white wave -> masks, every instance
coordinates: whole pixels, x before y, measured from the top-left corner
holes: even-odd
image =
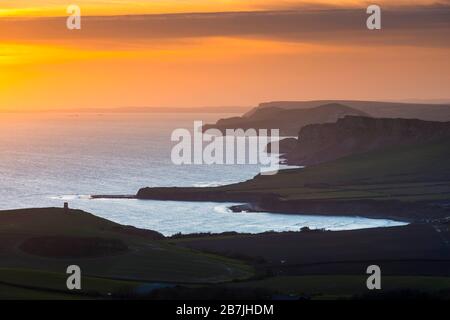
[[[51,196],[48,198],[55,200],[86,200],[91,199],[91,196],[89,195],[59,195],[55,196]]]
[[[214,181],[212,182],[197,183],[193,184],[193,187],[214,187],[226,185],[234,182],[228,181]]]
[[[214,211],[218,213],[225,214],[232,213],[232,212],[228,207],[227,205],[219,205],[214,207]]]

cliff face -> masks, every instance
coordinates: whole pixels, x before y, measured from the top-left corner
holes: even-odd
[[[365,113],[341,104],[334,103],[307,109],[297,109],[289,110],[277,107],[269,108],[259,108],[255,112],[248,116],[228,118],[219,120],[215,125],[204,125],[204,131],[212,128],[217,129],[223,132],[227,129],[279,129],[282,136],[297,136],[300,129],[306,125],[318,123],[331,123],[348,115],[363,116],[369,116]]]
[[[435,122],[410,119],[379,119],[364,117],[352,116],[348,116],[334,123],[306,125],[299,133],[297,144],[293,147],[290,140],[288,148],[283,148],[283,142],[280,149],[282,153],[286,153],[284,156],[288,163],[302,165],[312,165],[329,161],[353,154],[361,153],[386,147],[400,145],[404,145],[427,142],[446,138],[450,137],[450,122]]]

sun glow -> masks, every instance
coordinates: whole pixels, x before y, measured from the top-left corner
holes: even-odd
[[[409,29],[407,24],[377,33],[364,33],[364,20],[353,27],[331,21],[328,12],[348,14],[342,10],[324,10],[325,14],[314,12],[323,22],[316,31],[317,21],[303,20],[305,29],[299,30],[295,20],[299,12],[282,12],[260,13],[157,16],[143,17],[93,17],[84,19],[81,31],[68,31],[65,27],[65,18],[33,18],[34,15],[65,16],[65,8],[55,1],[17,0],[13,2],[0,0],[0,73],[0,111],[28,111],[93,107],[254,105],[262,101],[280,100],[337,99],[403,99],[413,92],[424,98],[435,99],[448,89],[450,69],[447,35],[450,30],[445,22],[438,25],[425,19],[420,29]],[[302,4],[306,6],[311,1],[235,0],[107,1],[78,0],[83,15],[94,14],[100,15],[167,12],[267,10],[285,9]],[[362,1],[339,1],[340,5],[351,7],[363,4]],[[323,0],[321,4],[336,4],[337,2]],[[395,1],[398,6],[404,1]]]
[[[369,1],[353,0],[318,0],[314,1],[308,0],[216,0],[154,0],[150,1],[142,0],[117,0],[113,1],[89,0],[79,0],[75,3],[81,7],[83,15],[121,15],[175,13],[204,12],[260,11],[267,10],[289,10],[289,9],[331,6],[336,7],[367,7]],[[53,1],[43,0],[39,1],[33,0],[16,0],[12,2],[0,0],[0,17],[20,17],[65,16],[67,5],[57,4]],[[404,0],[391,1],[383,0],[376,3],[387,6],[394,5],[410,5],[412,1]],[[417,0],[413,4],[429,4],[434,3],[434,0]]]

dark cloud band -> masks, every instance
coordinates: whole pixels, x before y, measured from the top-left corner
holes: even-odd
[[[281,41],[355,44],[400,45],[446,47],[450,46],[450,6],[432,6],[411,8],[382,10],[382,31],[369,31],[366,27],[367,15],[364,10],[354,9],[334,9],[252,12],[155,15],[99,17],[82,17],[82,30],[70,31],[65,28],[65,18],[4,19],[0,20],[0,41],[14,40],[37,41],[46,41],[57,40],[76,44],[80,41],[114,41],[130,43],[157,39],[169,41],[179,39],[205,37],[240,37],[277,40]]]

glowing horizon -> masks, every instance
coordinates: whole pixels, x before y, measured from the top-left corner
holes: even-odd
[[[348,99],[363,100],[444,99],[450,85],[450,55],[448,39],[450,35],[450,7],[423,6],[433,1],[416,1],[417,6],[407,6],[409,11],[401,10],[383,13],[385,28],[378,32],[371,32],[365,29],[366,12],[360,8],[364,1],[342,1],[338,10],[329,9],[336,6],[336,1],[287,1],[258,0],[252,1],[233,0],[213,2],[201,0],[187,1],[157,1],[148,6],[139,1],[113,1],[118,5],[109,11],[105,6],[109,1],[78,0],[83,16],[98,12],[105,16],[119,12],[123,14],[170,13],[232,11],[236,14],[209,13],[196,15],[104,17],[82,17],[82,30],[70,31],[65,28],[65,18],[48,19],[32,15],[47,15],[52,10],[59,10],[60,6],[47,6],[55,1],[39,1],[41,11],[37,10],[33,0],[20,0],[14,4],[1,2],[0,23],[0,111],[27,111],[76,108],[140,106],[180,107],[242,105],[249,106],[265,101],[282,100]],[[317,9],[310,12],[282,10],[298,6],[307,8],[325,6],[326,10]],[[407,5],[405,1],[391,1],[391,7]],[[86,7],[103,4],[90,12]],[[166,8],[158,7],[157,3],[166,3]],[[5,16],[26,19],[10,19]]]

